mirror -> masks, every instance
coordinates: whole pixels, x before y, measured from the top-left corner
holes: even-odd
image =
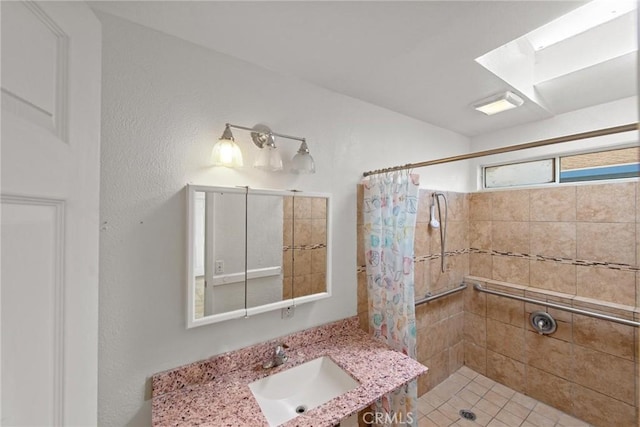
[[[187,189],[188,199],[188,312],[187,326],[192,327],[292,306],[330,296],[329,241],[329,195],[291,191],[259,190],[246,187],[229,188],[188,185]]]

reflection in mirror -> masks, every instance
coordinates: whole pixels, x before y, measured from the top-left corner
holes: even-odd
[[[309,197],[296,195],[292,197],[293,213],[293,243],[291,247],[293,254],[293,267],[292,271],[293,281],[293,296],[298,297],[327,292],[327,199],[323,197]]]
[[[190,185],[188,191],[188,291],[187,328],[253,315],[329,297],[331,293],[329,256],[330,246],[329,198],[327,194],[269,190],[258,190],[245,187],[228,188]]]
[[[276,194],[250,190],[247,199],[247,288],[247,309],[281,301],[292,297],[283,292],[283,252],[284,226],[284,196]]]
[[[194,247],[195,262],[194,269],[196,290],[195,319],[245,308],[245,209],[246,197],[244,192],[195,192],[194,217],[195,249]]]

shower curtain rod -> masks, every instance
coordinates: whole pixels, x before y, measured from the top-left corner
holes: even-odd
[[[369,171],[363,173],[364,177],[377,174],[440,164],[504,153],[516,151],[578,140],[591,138],[630,131],[638,129],[638,122],[629,124],[606,128],[585,132],[520,144],[470,153],[415,163],[406,164],[401,166],[397,166]]]

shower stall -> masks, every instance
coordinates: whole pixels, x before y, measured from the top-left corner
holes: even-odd
[[[486,378],[486,383],[512,390],[522,400],[584,421],[586,426],[638,426],[640,401],[639,384],[640,252],[640,184],[636,179],[616,182],[596,183],[465,193],[420,189],[414,251],[414,264],[418,361],[429,367],[429,372],[418,380],[418,396],[425,395],[450,377],[461,378],[460,372]],[[491,386],[479,387],[474,391],[451,389],[451,396],[463,403],[466,392],[468,409],[484,413],[480,403],[488,398]],[[363,253],[358,249],[358,311],[363,329],[367,329],[366,281]],[[362,188],[358,187],[358,211],[361,219]],[[362,235],[362,220],[358,220],[358,241]]]

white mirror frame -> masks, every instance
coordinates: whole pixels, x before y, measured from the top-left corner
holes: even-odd
[[[331,195],[327,193],[254,189],[247,187],[219,187],[188,184],[186,188],[187,204],[187,254],[186,258],[187,266],[187,323],[187,328],[191,328],[238,318],[247,318],[254,315],[281,309],[293,307],[298,305],[331,297],[332,293],[332,232]],[[194,252],[194,224],[193,217],[195,210],[195,195],[197,191],[208,192],[218,192],[248,194],[254,194],[311,197],[321,197],[327,200],[327,232],[326,237],[327,241],[326,254],[326,291],[319,293],[280,301],[255,307],[233,310],[228,312],[211,315],[195,319],[195,291]],[[245,235],[245,245],[248,244],[248,239]],[[245,276],[247,266],[245,264]]]

